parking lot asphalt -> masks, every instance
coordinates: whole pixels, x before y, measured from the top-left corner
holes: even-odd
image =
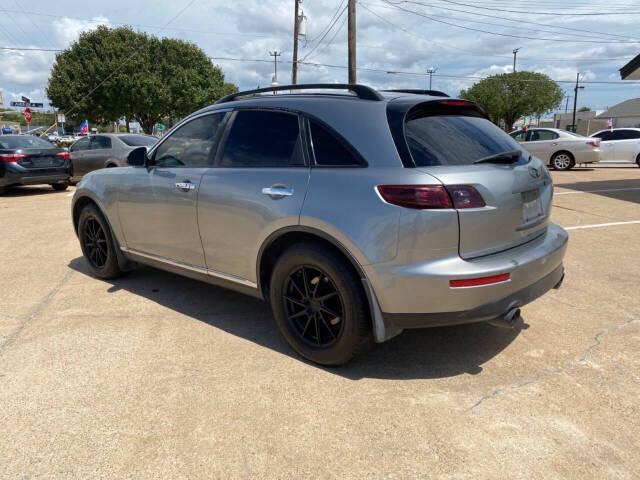
[[[0,198],[0,478],[19,479],[161,478],[165,479],[224,478],[640,478],[640,171],[637,167],[597,167],[553,173],[556,188],[552,218],[570,231],[564,286],[523,308],[524,328],[513,330],[482,324],[408,331],[341,368],[322,368],[298,358],[279,335],[266,304],[228,291],[145,267],[115,281],[100,281],[89,275],[70,221],[70,192],[54,192],[48,187],[23,187]]]

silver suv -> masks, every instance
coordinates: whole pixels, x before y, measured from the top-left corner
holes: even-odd
[[[326,365],[344,364],[375,341],[380,343],[407,329],[491,320],[510,326],[519,319],[519,308],[562,283],[567,233],[549,220],[553,186],[545,165],[487,119],[485,111],[476,104],[430,92],[380,92],[362,85],[298,85],[244,92],[228,96],[186,118],[148,152],[143,147],[129,153],[129,167],[94,171],[83,178],[75,193],[72,208],[73,223],[90,270],[99,278],[114,278],[140,262],[235,290],[269,301],[277,324],[290,346],[309,360]],[[302,90],[321,89],[321,93],[292,93]]]

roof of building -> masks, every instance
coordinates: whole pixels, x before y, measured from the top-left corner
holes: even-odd
[[[636,98],[634,99],[630,99],[613,106],[597,116],[596,118],[605,118],[628,117],[640,117],[640,98]]]
[[[619,69],[622,80],[629,79],[629,80],[636,79],[640,79],[640,54],[639,54],[631,60],[625,65],[620,69]]]

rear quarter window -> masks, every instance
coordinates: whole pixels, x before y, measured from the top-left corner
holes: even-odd
[[[411,156],[416,166],[468,165],[481,158],[511,150],[522,149],[516,141],[487,119],[479,117],[452,115],[445,115],[423,116],[415,119],[409,115],[405,125],[405,135]]]

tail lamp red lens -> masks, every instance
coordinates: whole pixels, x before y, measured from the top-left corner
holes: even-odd
[[[459,185],[450,186],[432,185],[379,185],[377,189],[382,198],[388,203],[411,209],[450,209],[454,208],[458,209],[477,208],[483,207],[486,205],[480,194],[473,186]]]
[[[468,106],[472,104],[471,102],[463,100],[456,100],[453,99],[449,100],[443,100],[439,102],[441,104],[451,106]]]
[[[457,288],[479,286],[487,285],[505,282],[510,280],[510,274],[508,273],[493,276],[470,279],[450,280],[450,288]]]
[[[64,160],[69,160],[70,158],[70,156],[68,152],[60,152],[55,155],[62,158]]]
[[[600,140],[599,138],[597,139],[593,139],[588,141],[587,144],[595,148],[599,147],[600,145]]]
[[[21,158],[25,158],[27,156],[24,154],[0,154],[0,160],[1,160],[8,163],[13,163],[18,162]]]

